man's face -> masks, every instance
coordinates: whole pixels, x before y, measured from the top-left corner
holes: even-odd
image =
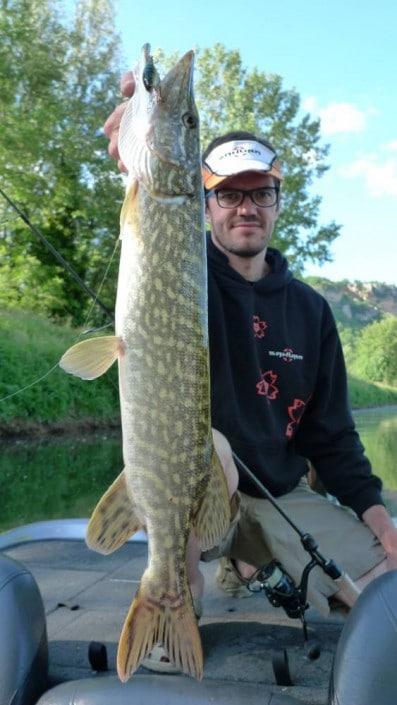
[[[211,224],[211,236],[215,245],[226,254],[230,253],[245,258],[253,257],[264,251],[269,243],[278,214],[278,205],[262,208],[253,203],[247,194],[240,206],[232,209],[221,208],[217,202],[215,193],[207,199],[206,208],[206,216]],[[271,176],[257,172],[244,172],[224,181],[218,188],[226,188],[247,190],[276,185],[275,179]]]

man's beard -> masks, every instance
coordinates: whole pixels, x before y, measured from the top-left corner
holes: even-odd
[[[233,254],[243,258],[252,258],[265,251],[267,247],[268,243],[268,238],[264,237],[264,238],[260,243],[256,245],[250,244],[232,244],[224,243],[220,237],[215,236],[218,241],[225,250],[231,254]]]
[[[245,248],[241,246],[229,247],[224,247],[229,253],[237,255],[243,258],[250,258],[254,257],[259,254],[265,250],[267,245],[264,241],[261,245],[254,248],[253,247]]]

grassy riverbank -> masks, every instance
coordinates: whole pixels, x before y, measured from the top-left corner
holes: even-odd
[[[349,395],[352,408],[356,409],[392,405],[397,405],[397,388],[377,383],[372,383],[348,374]]]
[[[34,435],[49,431],[60,432],[67,430],[74,431],[113,426],[119,424],[117,380],[117,371],[115,366],[106,375],[92,382],[85,382],[64,373],[56,364],[64,351],[77,340],[79,332],[65,324],[58,325],[32,313],[16,309],[0,312],[0,401],[0,437],[21,433]],[[397,389],[367,382],[350,376],[349,381],[350,398],[353,408],[370,407],[397,404]],[[31,384],[40,379],[36,384]]]
[[[2,310],[0,317],[0,436],[25,431],[34,434],[47,429],[57,431],[65,429],[77,430],[83,426],[93,428],[117,424],[119,420],[118,405],[117,374],[116,367],[97,380],[86,382],[67,374],[58,367],[58,361],[67,348],[77,341],[79,332],[66,325],[57,325],[40,316],[18,310]]]

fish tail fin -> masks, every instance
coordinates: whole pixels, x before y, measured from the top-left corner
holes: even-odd
[[[120,680],[124,682],[128,680],[136,670],[146,655],[151,651],[155,644],[163,645],[171,662],[183,672],[201,681],[203,673],[203,658],[200,634],[189,591],[187,589],[178,606],[162,605],[160,601],[154,598],[141,585],[131,606],[123,627],[119,643],[117,658],[117,669]]]

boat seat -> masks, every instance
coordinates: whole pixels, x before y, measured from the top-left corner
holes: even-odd
[[[345,624],[336,650],[333,669],[331,677],[329,705],[397,705],[397,571],[393,571],[380,576],[368,585],[357,601]]]
[[[205,680],[200,683],[188,677],[168,675],[146,675],[136,674],[128,683],[122,684],[117,677],[100,675],[94,678],[68,682],[57,686],[42,696],[37,705],[110,705],[130,705],[134,703],[141,705],[215,705],[240,705],[245,702],[251,705],[304,705],[304,703],[286,695],[269,693],[269,687],[245,683]]]
[[[48,658],[48,646],[43,603],[37,584],[30,572],[21,564],[0,553],[0,705],[33,705],[47,686]]]

